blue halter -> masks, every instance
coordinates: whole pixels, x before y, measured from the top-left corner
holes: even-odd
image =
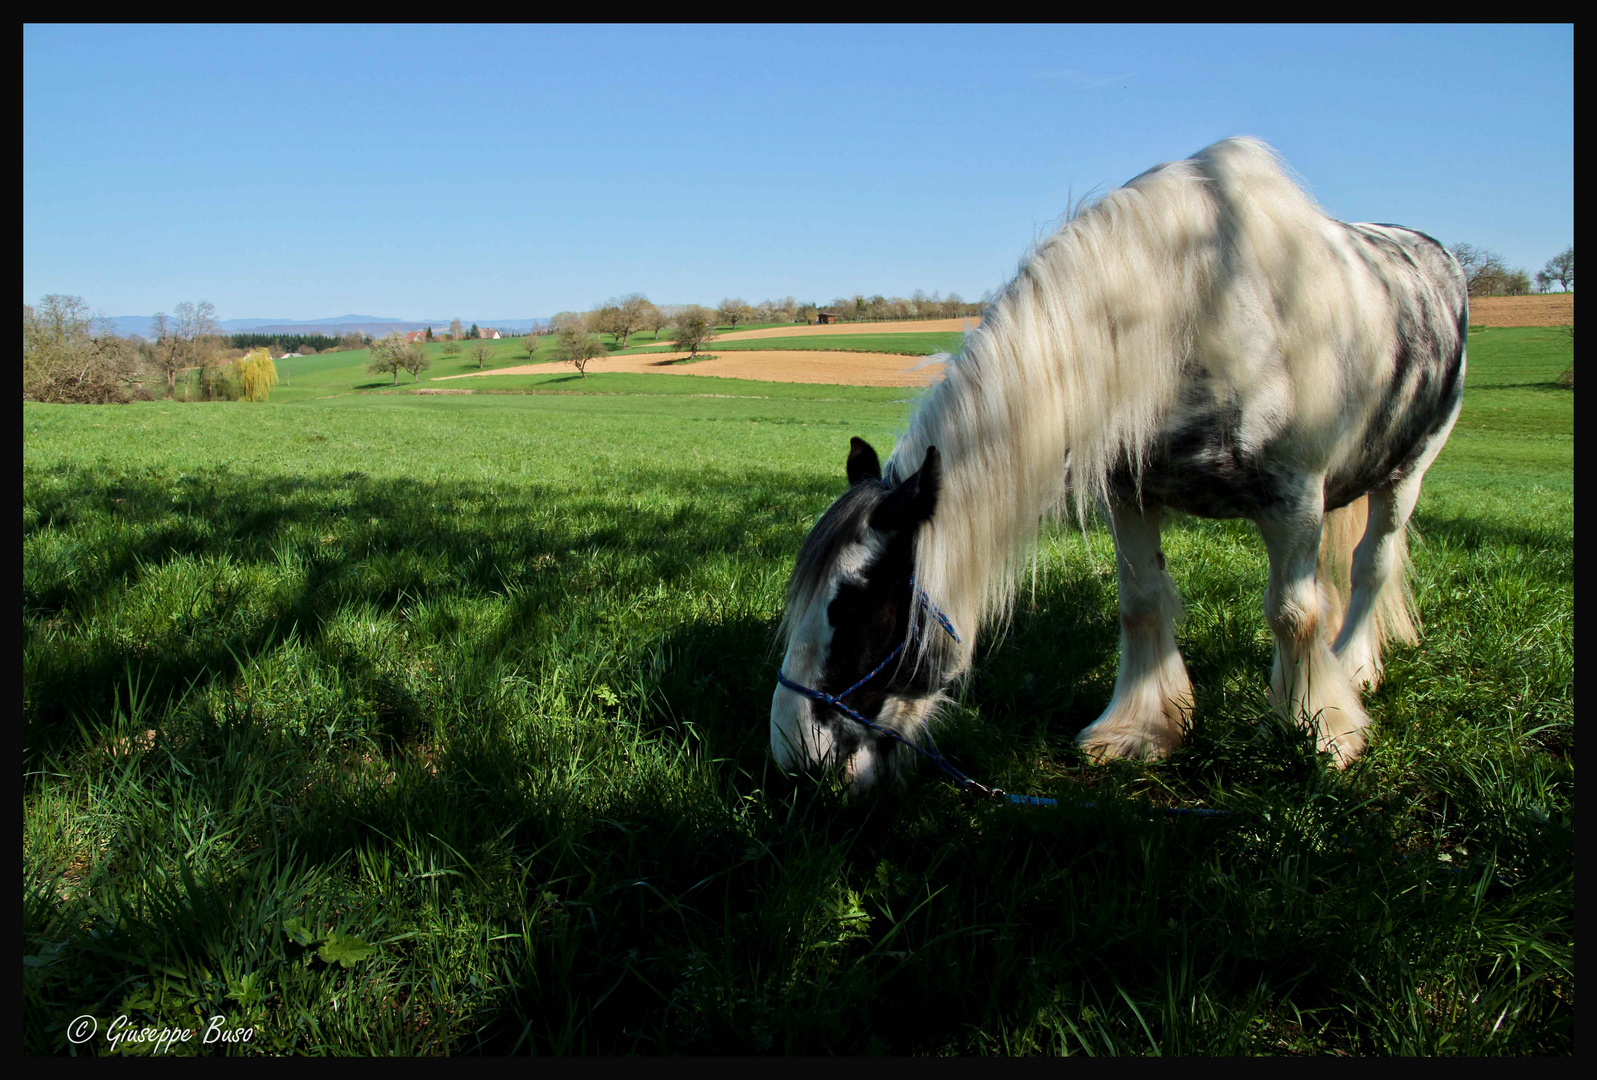
[[[777,678],[780,685],[808,698],[835,709],[875,733],[890,738],[933,761],[961,791],[971,791],[990,798],[1005,800],[1016,805],[1057,806],[1057,799],[1006,793],[1001,789],[987,787],[971,779],[949,762],[937,749],[928,730],[927,737],[929,750],[915,744],[896,732],[870,721],[842,700],[870,681],[902,653],[907,642],[901,641],[875,668],[847,689],[834,696],[795,682],[779,670]],[[920,606],[929,612],[954,642],[959,644],[962,640],[945,614],[932,603],[924,590],[915,588],[913,576],[910,583]],[[912,621],[912,630],[919,635]]]

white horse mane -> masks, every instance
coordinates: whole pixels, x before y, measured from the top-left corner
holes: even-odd
[[[1245,136],[1219,143],[1186,160],[1155,167],[1078,211],[1030,254],[917,409],[892,456],[889,474],[907,475],[932,444],[943,454],[945,477],[939,509],[920,535],[915,578],[959,626],[973,628],[1008,614],[1019,570],[1045,518],[1071,505],[1083,524],[1090,506],[1104,498],[1117,468],[1139,475],[1146,454],[1177,406],[1184,372],[1196,357],[1243,377],[1249,367],[1279,367],[1283,354],[1298,371],[1325,371],[1324,354],[1335,342],[1311,331],[1331,328],[1347,302],[1348,283],[1326,278],[1335,260],[1322,257],[1339,229],[1290,178],[1271,147]],[[1292,408],[1302,409],[1302,397],[1333,396],[1334,388],[1298,387]],[[970,660],[968,643],[963,655],[943,669],[963,669]],[[1256,295],[1260,281],[1279,286],[1274,296]]]

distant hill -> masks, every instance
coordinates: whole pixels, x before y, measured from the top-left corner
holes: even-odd
[[[378,336],[397,330],[404,331],[425,329],[430,326],[437,332],[444,332],[452,319],[409,320],[353,314],[312,320],[297,320],[277,318],[247,318],[223,320],[218,324],[224,333],[325,334],[335,336],[352,331]],[[547,323],[546,317],[526,317],[502,319],[462,318],[461,322],[468,328],[474,323],[481,327],[491,327],[506,333],[513,331],[524,332]],[[153,337],[151,316],[117,316],[111,318],[119,335],[137,335],[147,338]]]

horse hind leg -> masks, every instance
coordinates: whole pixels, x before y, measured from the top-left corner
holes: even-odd
[[[1257,520],[1270,557],[1270,581],[1265,600],[1266,616],[1277,643],[1270,687],[1273,703],[1291,719],[1315,728],[1319,750],[1332,753],[1338,766],[1347,765],[1364,750],[1369,720],[1343,664],[1331,650],[1324,623],[1330,606],[1316,576],[1324,514],[1313,501],[1306,499],[1296,512]]]
[[[1192,709],[1191,684],[1172,631],[1182,609],[1176,589],[1166,573],[1159,539],[1161,508],[1116,503],[1107,510],[1115,536],[1121,632],[1121,658],[1113,696],[1105,712],[1077,736],[1077,744],[1094,760],[1125,757],[1163,758],[1184,740]]]
[[[1356,686],[1369,691],[1379,685],[1383,671],[1383,651],[1392,643],[1414,644],[1418,639],[1418,625],[1408,581],[1409,562],[1406,526],[1413,502],[1406,482],[1378,489],[1359,502],[1367,503],[1367,524],[1361,538],[1348,557],[1337,551],[1332,558],[1351,557],[1347,573],[1351,589],[1347,605],[1332,648]],[[1418,480],[1411,485],[1417,497]]]
[[[1423,477],[1446,442],[1461,407],[1456,403],[1446,423],[1432,436],[1413,468],[1401,479],[1373,490],[1368,496],[1368,525],[1352,556],[1348,574],[1352,587],[1346,613],[1334,643],[1334,650],[1356,683],[1370,689],[1379,684],[1383,669],[1382,651],[1391,643],[1417,644],[1419,622],[1409,583],[1408,524],[1420,493]],[[1345,561],[1347,556],[1333,552],[1332,561]]]

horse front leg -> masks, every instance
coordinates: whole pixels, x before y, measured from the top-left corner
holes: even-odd
[[[1086,754],[1097,760],[1123,757],[1162,758],[1179,745],[1185,736],[1192,709],[1191,683],[1172,631],[1182,609],[1176,589],[1166,573],[1160,542],[1161,506],[1112,503],[1106,510],[1115,537],[1121,632],[1121,659],[1113,696],[1105,712],[1075,739]]]
[[[1272,702],[1292,720],[1315,729],[1319,750],[1333,754],[1338,767],[1347,765],[1363,751],[1366,741],[1364,729],[1369,723],[1347,670],[1327,642],[1323,621],[1334,607],[1321,592],[1316,573],[1324,512],[1317,500],[1322,484],[1305,485],[1305,495],[1295,510],[1256,520],[1269,553],[1270,573],[1265,602],[1266,616],[1277,643],[1271,681]]]

